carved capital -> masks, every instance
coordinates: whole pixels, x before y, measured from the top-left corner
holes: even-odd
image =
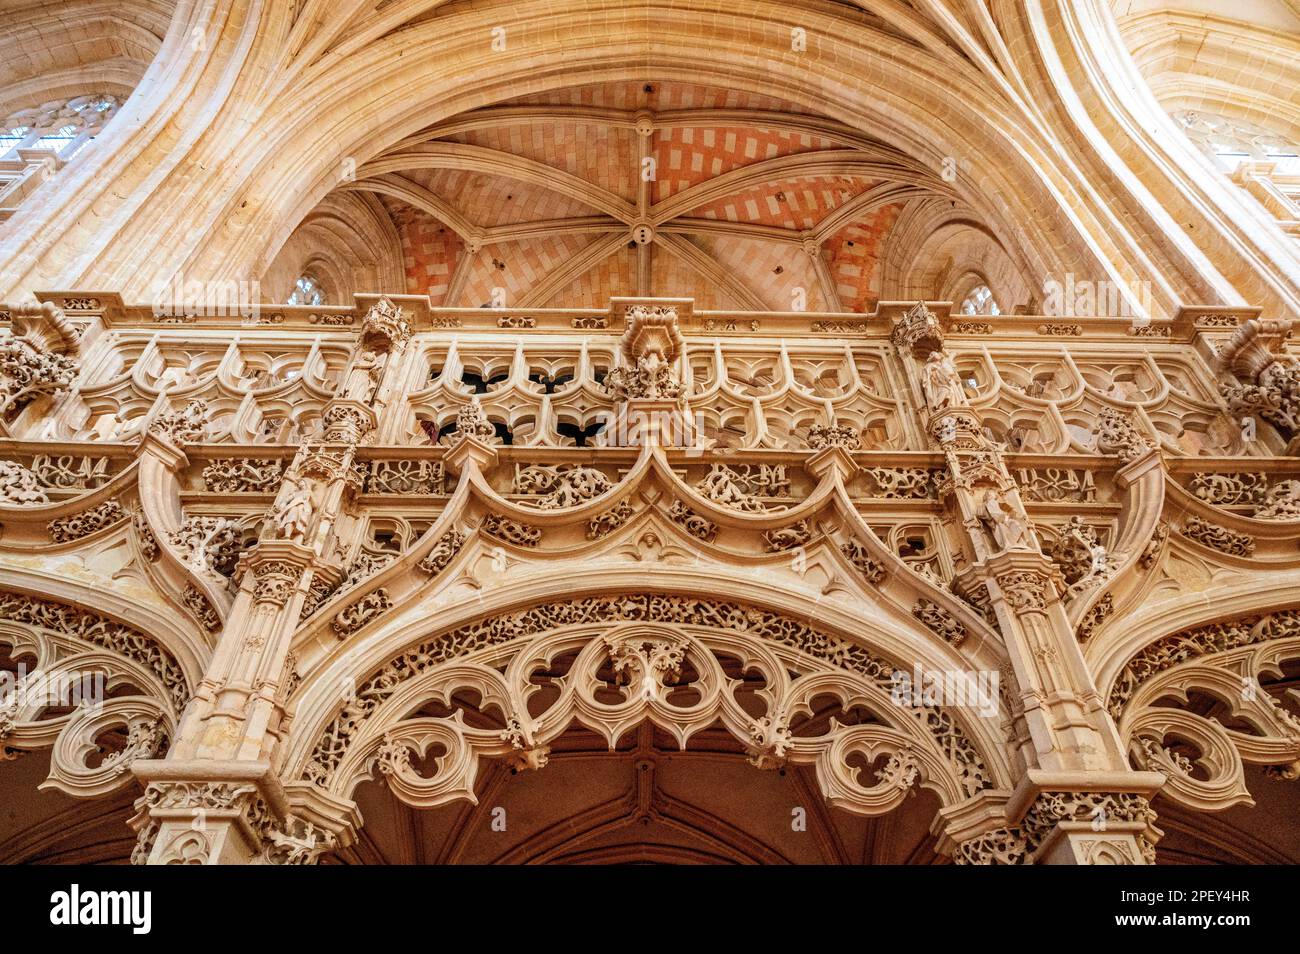
[[[944,336],[941,322],[928,308],[924,302],[919,301],[896,322],[891,331],[891,341],[901,353],[910,354],[919,359],[924,359],[931,353],[942,349],[944,345]]]
[[[1015,570],[995,577],[998,587],[1009,608],[1017,615],[1033,612],[1043,612],[1056,597],[1053,582],[1047,574],[1033,570]]]
[[[40,396],[58,394],[70,388],[80,369],[76,354],[76,333],[53,305],[21,306],[11,311],[12,328],[0,329],[0,412],[6,413],[21,408]]]
[[[255,564],[252,568],[254,583],[253,593],[255,602],[283,606],[292,598],[302,572],[302,568],[292,563],[275,560]]]
[[[362,321],[361,342],[364,348],[380,351],[389,351],[401,347],[410,338],[411,330],[402,309],[386,296],[382,296],[368,310]]]
[[[1033,798],[1018,823],[986,831],[961,843],[953,853],[955,863],[1014,865],[1037,863],[1096,864],[1154,864],[1155,843],[1161,833],[1154,826],[1156,815],[1145,794],[1129,791],[1043,791]]]
[[[325,441],[329,442],[356,445],[374,428],[375,418],[374,410],[365,404],[354,401],[333,401],[324,411],[321,417]]]
[[[1267,319],[1251,318],[1240,324],[1218,352],[1215,363],[1219,370],[1230,371],[1244,381],[1256,383],[1264,371],[1276,361],[1283,360],[1281,353],[1286,339],[1291,331],[1291,321],[1282,319]]]

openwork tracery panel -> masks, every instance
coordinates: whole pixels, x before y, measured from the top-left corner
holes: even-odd
[[[24,752],[52,746],[50,775],[45,785],[82,797],[104,794],[131,783],[130,764],[137,758],[155,758],[164,754],[192,690],[175,656],[155,639],[134,628],[88,610],[14,592],[0,591],[0,649],[14,666],[0,696],[0,748],[5,758],[14,758]]]
[[[1300,611],[1284,610],[1181,631],[1152,643],[1127,662],[1110,690],[1109,707],[1130,747],[1133,761],[1168,777],[1162,793],[1196,810],[1219,810],[1252,801],[1244,773],[1244,763],[1264,765],[1276,780],[1300,778],[1300,699],[1284,685],[1300,665]]]
[[[612,746],[625,732],[647,718],[671,733],[683,747],[695,732],[719,722],[745,743],[755,766],[814,763],[828,798],[852,810],[872,814],[892,808],[914,781],[935,789],[945,801],[956,802],[994,784],[990,769],[952,712],[930,705],[898,706],[892,697],[896,668],[862,647],[775,613],[750,606],[667,595],[633,594],[545,604],[458,628],[408,650],[365,680],[324,732],[304,770],[305,778],[344,793],[377,767],[404,798],[425,806],[472,795],[477,759],[506,756],[519,766],[537,768],[545,763],[548,744],[575,721],[601,732]],[[861,704],[873,711],[872,723],[838,727],[812,738],[801,737],[794,726],[822,696],[836,697],[845,711]],[[471,728],[458,714],[443,719],[403,718],[431,698],[445,705],[462,690],[474,690],[481,710],[494,710],[498,724],[491,729]],[[423,756],[435,742],[445,752],[432,778],[417,777],[409,767],[412,750]],[[849,757],[889,760],[875,784],[863,784]],[[762,686],[737,693],[736,673],[757,676]],[[553,672],[558,659],[567,659],[562,676]]]

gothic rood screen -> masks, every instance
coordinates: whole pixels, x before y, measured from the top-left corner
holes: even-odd
[[[1300,302],[1300,117],[1284,92],[1300,51],[1289,8],[1194,16],[1155,3],[1118,15],[1105,4],[932,4],[905,15],[893,4],[680,2],[654,16],[619,3],[468,4],[281,4],[259,11],[149,1],[77,23],[82,3],[25,4],[0,30],[0,117],[0,616],[0,861],[262,864],[675,862],[1014,864],[1293,863],[1300,860],[1300,369],[1291,330]]]

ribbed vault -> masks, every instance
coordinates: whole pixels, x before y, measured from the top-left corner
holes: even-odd
[[[519,292],[520,277],[492,274],[513,269],[534,279],[515,304],[586,298],[591,287],[651,285],[656,273],[627,244],[648,208],[665,275],[715,286],[720,303],[756,308],[790,297],[783,284],[793,274],[821,306],[857,307],[883,292],[876,283],[844,279],[872,271],[868,250],[899,196],[847,223],[825,217],[828,203],[804,205],[798,183],[830,177],[805,192],[842,204],[885,181],[924,187],[969,208],[1031,287],[1073,272],[1123,283],[1149,282],[1153,309],[1170,314],[1180,302],[1286,299],[1294,260],[1272,237],[1235,229],[1215,206],[1218,187],[1193,182],[1211,201],[1181,208],[1187,231],[1151,241],[1178,202],[1158,158],[1134,153],[1122,139],[1143,122],[1136,112],[1117,122],[1094,121],[1102,102],[1119,109],[1108,84],[1126,68],[1100,20],[1111,16],[1097,4],[1053,6],[1053,16],[1098,38],[1095,48],[1080,48],[1013,6],[806,3],[799,6],[754,2],[734,12],[700,4],[519,7],[426,3],[353,3],[220,9],[186,7],[174,20],[154,66],[172,85],[142,91],[117,144],[67,173],[57,211],[25,203],[0,251],[11,263],[6,288],[114,287],[136,301],[179,274],[247,282],[263,276],[292,233],[327,194],[360,178],[397,174],[406,199],[457,212],[427,244],[464,242],[458,231],[524,224],[536,216],[505,220],[457,205],[454,175],[470,171],[530,187],[542,219],[588,218],[548,251],[523,242],[512,257],[493,256],[491,241],[470,257],[434,248],[434,273],[448,300],[479,304],[484,291]],[[763,137],[795,136],[799,154],[863,149],[863,143],[884,144],[906,159],[887,169],[870,159],[852,168],[777,155],[783,178],[728,183],[729,195],[690,194],[664,169],[675,195],[643,201],[583,185],[575,198],[567,170],[540,163],[527,119],[487,130],[487,108],[552,109],[565,89],[723,88],[748,101],[708,108],[798,112],[853,133],[854,145],[824,131],[805,145],[804,135],[743,120],[766,152]],[[776,275],[772,225],[811,234],[821,253]],[[1084,102],[1066,98],[1068,117],[1039,105],[1056,99],[1065,74],[1089,77]],[[96,226],[71,250],[57,250],[58,237],[94,206]],[[689,129],[674,118],[651,149],[673,155]],[[625,177],[627,149],[616,134],[609,166]],[[1224,244],[1197,246],[1201,227],[1230,236]],[[851,257],[838,252],[852,229],[866,230]],[[636,114],[644,104],[626,100],[598,107]],[[750,262],[753,274],[727,280],[739,260]],[[675,113],[686,107],[651,102],[652,114]],[[200,185],[184,171],[201,166],[208,172]],[[159,226],[185,221],[182,237]],[[683,219],[712,222],[703,231]],[[207,41],[191,49],[196,29]]]

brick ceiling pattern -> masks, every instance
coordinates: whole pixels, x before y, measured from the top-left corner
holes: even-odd
[[[834,148],[834,144],[822,137],[762,129],[723,126],[715,128],[678,127],[656,132],[654,153],[657,163],[657,178],[653,191],[654,201],[659,201],[716,176],[755,162],[782,156]]]
[[[637,135],[633,130],[602,124],[554,120],[489,130],[477,130],[451,137],[447,140],[494,149],[537,161],[587,180],[630,201],[636,197],[636,171],[639,158]],[[480,218],[475,210],[466,210],[477,222]]]
[[[794,177],[774,179],[737,192],[723,199],[692,209],[690,216],[734,222],[756,223],[798,230],[811,229],[830,212],[871,186],[874,182],[854,177]]]
[[[687,85],[627,83],[571,89],[504,104],[524,114],[471,114],[453,119],[446,135],[429,129],[429,143],[458,144],[494,158],[482,168],[422,168],[417,160],[397,174],[455,212],[451,222],[440,222],[435,208],[415,209],[398,199],[385,198],[401,238],[408,293],[430,295],[436,305],[477,306],[504,299],[506,305],[585,307],[602,305],[610,296],[642,293],[696,298],[699,307],[834,310],[870,310],[879,298],[879,252],[901,209],[901,205],[867,206],[831,235],[817,233],[821,270],[803,244],[833,211],[890,180],[862,174],[761,167],[753,178],[743,178],[743,170],[760,163],[806,154],[845,155],[845,143],[813,131],[766,127],[762,115],[749,124],[683,118],[691,110],[722,110],[719,118],[757,111],[784,113],[774,124],[820,121],[775,98]],[[544,171],[503,174],[501,165],[518,159],[581,181],[655,220],[658,235],[647,252],[617,238],[630,235],[630,222],[611,217],[581,193],[564,195]],[[497,236],[476,248],[456,234],[456,215],[472,229],[502,229],[542,221],[585,220],[580,230]],[[656,211],[657,204],[728,174],[741,176],[682,215]],[[630,120],[645,113],[655,122],[646,153],[655,159],[653,179],[643,184],[642,143]],[[649,255],[650,289],[638,289],[638,255]],[[578,254],[600,242],[600,256]],[[694,219],[718,223],[707,228],[690,224]]]
[[[637,263],[636,252],[624,246],[591,268],[542,304],[551,307],[606,308],[613,288],[635,288]]]
[[[411,294],[428,294],[435,307],[445,302],[454,269],[464,253],[464,243],[452,230],[427,214],[389,199],[384,203],[393,213],[403,251],[403,264],[407,284],[406,291]]]
[[[902,209],[902,205],[892,204],[883,207],[837,233],[825,243],[823,254],[829,251],[828,260],[838,295],[843,303],[852,303],[855,310],[872,310],[878,299],[877,291],[878,265],[881,244],[888,234]]]

